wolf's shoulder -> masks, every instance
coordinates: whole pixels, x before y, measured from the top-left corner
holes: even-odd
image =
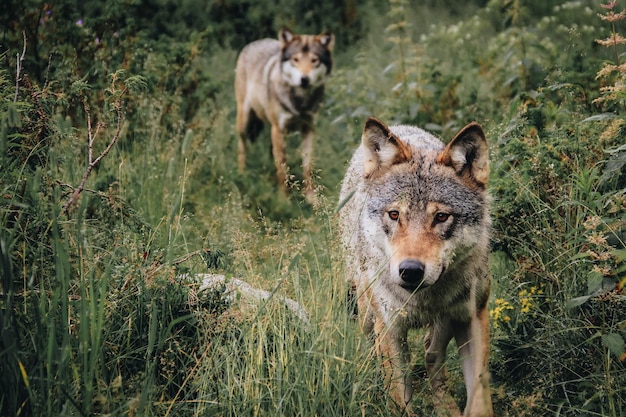
[[[411,147],[419,149],[432,149],[439,150],[444,148],[444,143],[432,134],[418,127],[410,125],[397,125],[393,126],[390,126],[390,130],[403,141],[411,146]]]

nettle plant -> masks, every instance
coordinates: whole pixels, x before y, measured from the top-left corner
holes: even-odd
[[[612,49],[613,60],[604,64],[595,77],[600,86],[587,88],[576,83],[567,71],[552,71],[546,79],[548,85],[519,95],[512,103],[512,116],[498,139],[493,168],[495,175],[491,188],[497,202],[494,207],[495,250],[506,253],[512,261],[507,272],[511,279],[501,283],[505,288],[498,290],[490,312],[494,329],[494,380],[506,383],[515,379],[520,398],[533,399],[536,410],[548,408],[562,415],[579,415],[582,411],[611,416],[623,415],[626,405],[623,395],[624,362],[626,358],[624,292],[626,281],[626,251],[625,246],[626,205],[624,165],[626,161],[626,146],[622,145],[625,131],[624,125],[626,66],[621,63],[623,46],[626,42],[616,31],[617,23],[626,18],[626,12],[615,12],[616,2],[602,5],[605,11],[598,16],[611,25],[610,37],[596,42]],[[535,398],[538,383],[542,386],[540,398]]]
[[[595,174],[594,182],[598,184],[597,188],[586,191],[594,194],[595,205],[590,212],[583,225],[584,230],[583,235],[586,241],[580,256],[592,265],[587,280],[587,294],[570,300],[570,307],[581,305],[590,301],[594,304],[602,304],[599,333],[607,354],[610,353],[622,361],[626,360],[625,325],[626,321],[622,314],[610,314],[616,304],[620,304],[624,297],[623,290],[626,283],[626,247],[623,228],[626,223],[626,200],[625,177],[622,169],[626,163],[626,145],[621,145],[605,150],[609,157],[604,166],[602,174]],[[620,61],[623,54],[619,47],[626,44],[626,39],[617,32],[617,24],[626,18],[626,9],[616,12],[617,1],[613,0],[606,4],[600,4],[606,12],[597,14],[600,19],[610,24],[610,35],[606,38],[596,40],[597,44],[612,49],[614,62],[606,61],[595,77],[604,84],[600,87],[600,95],[593,103],[603,106],[607,112],[586,120],[601,121],[606,124],[599,138],[601,143],[618,143],[626,132],[624,114],[626,107],[626,65]],[[605,373],[609,379],[611,361],[607,360]],[[578,181],[579,188],[586,188],[583,181]]]

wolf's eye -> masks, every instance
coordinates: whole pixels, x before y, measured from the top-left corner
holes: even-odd
[[[291,58],[292,62],[293,62],[297,64],[299,62],[299,58],[297,57],[293,57]]]
[[[435,216],[435,221],[438,223],[443,223],[447,221],[450,216],[450,214],[441,212],[437,212]]]
[[[313,58],[312,57],[311,62],[313,65],[317,65],[319,63],[319,59],[317,58]]]
[[[395,210],[392,210],[388,212],[388,215],[391,220],[396,221],[399,219],[399,211]]]

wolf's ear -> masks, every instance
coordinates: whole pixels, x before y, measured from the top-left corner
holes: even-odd
[[[473,122],[464,127],[454,138],[438,156],[437,162],[444,165],[452,167],[458,175],[469,180],[482,189],[487,185],[489,174],[489,159],[487,142],[483,131],[481,127],[478,123]]]
[[[288,44],[292,42],[296,37],[297,36],[295,33],[285,26],[284,26],[280,29],[278,38],[280,42],[281,46],[281,48],[283,48]]]
[[[403,142],[381,121],[373,117],[369,117],[365,124],[362,136],[362,145],[365,151],[364,160],[364,177],[371,178],[383,173],[395,164],[406,162],[411,159],[411,153],[409,147]]]
[[[316,36],[316,40],[324,47],[328,50],[331,51],[333,50],[335,38],[333,33],[329,31],[320,34]]]

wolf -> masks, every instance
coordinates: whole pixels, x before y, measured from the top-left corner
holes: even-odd
[[[339,224],[345,253],[346,271],[357,296],[357,308],[362,329],[373,336],[375,348],[382,361],[385,383],[392,400],[410,415],[415,415],[410,405],[413,390],[407,336],[409,329],[428,326],[424,341],[426,369],[438,415],[461,416],[461,411],[446,388],[446,348],[453,337],[459,351],[467,394],[464,417],[493,416],[488,369],[489,334],[487,306],[490,290],[488,259],[490,233],[489,200],[487,189],[489,170],[488,146],[482,127],[476,123],[467,124],[447,145],[420,128],[404,125],[390,127],[372,116],[365,123],[360,147],[354,153],[341,186]]]
[[[238,143],[238,166],[241,173],[245,170],[246,160],[246,141],[256,139],[266,121],[271,125],[271,145],[279,187],[285,196],[288,192],[286,182],[285,134],[299,130],[301,134],[301,149],[305,198],[311,202],[316,198],[312,179],[312,157],[317,113],[324,97],[325,81],[332,69],[332,52],[334,45],[334,35],[329,30],[318,35],[300,35],[283,26],[278,34],[278,39],[262,39],[247,45],[240,53],[237,61],[235,73],[235,93],[237,105],[236,126],[239,138]]]

